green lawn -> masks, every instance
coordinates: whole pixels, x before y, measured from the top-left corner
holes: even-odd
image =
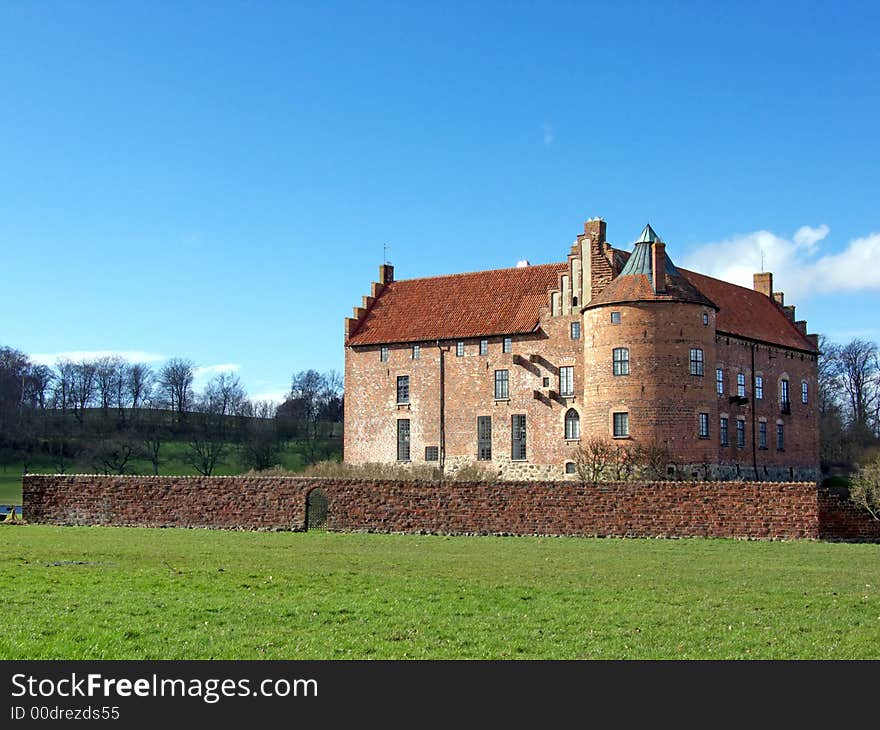
[[[641,540],[553,538],[457,538],[319,533],[245,533],[213,531],[28,526],[0,528],[0,582],[3,586],[3,629],[0,633],[0,658],[277,658],[880,658],[880,545],[710,540]]]
[[[198,472],[184,460],[188,447],[186,443],[172,441],[163,444],[160,454],[160,475],[194,475]],[[21,463],[0,465],[0,505],[22,504],[22,487],[21,482],[23,470]],[[276,462],[286,469],[296,472],[302,471],[306,464],[303,452],[303,443],[291,440],[280,452]],[[250,468],[241,462],[239,453],[234,445],[230,445],[225,456],[214,472],[217,475],[233,475],[245,472]],[[133,459],[127,467],[128,473],[143,474],[153,474],[151,462],[141,459]],[[66,469],[67,473],[92,473],[96,471],[95,466],[86,460],[71,465]],[[38,463],[30,467],[31,473],[54,473],[58,470],[50,463]]]

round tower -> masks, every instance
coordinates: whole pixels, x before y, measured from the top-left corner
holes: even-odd
[[[664,447],[670,452],[673,462],[704,477],[718,460],[718,408],[715,387],[715,316],[718,308],[677,270],[665,252],[665,245],[648,224],[620,274],[584,307],[584,435],[639,445]]]

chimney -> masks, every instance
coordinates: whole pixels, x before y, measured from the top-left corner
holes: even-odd
[[[584,223],[584,235],[593,241],[596,241],[600,243],[605,243],[606,239],[606,223],[603,219],[596,217],[598,218],[592,218]]]
[[[795,306],[791,305],[782,307],[786,316],[790,321],[794,323],[795,319]]]
[[[806,337],[807,331],[807,320],[799,320],[794,322],[797,329]]]
[[[394,281],[394,266],[386,263],[379,266],[379,283],[383,284],[388,284]]]
[[[653,288],[655,293],[666,293],[665,244],[659,241],[655,241],[651,247]]]
[[[773,276],[771,272],[753,273],[753,289],[758,292],[772,299],[773,297]]]
[[[773,292],[772,298],[780,307],[784,307],[784,292]]]
[[[808,334],[807,339],[812,343],[814,347],[818,350],[819,344],[819,334]]]

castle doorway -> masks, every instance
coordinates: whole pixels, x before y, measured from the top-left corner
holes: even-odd
[[[329,500],[325,491],[319,488],[315,488],[307,495],[306,514],[306,529],[310,531],[313,530],[327,530],[327,523]]]

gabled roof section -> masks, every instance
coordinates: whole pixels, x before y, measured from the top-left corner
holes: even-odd
[[[719,310],[716,316],[716,331],[750,339],[814,353],[819,352],[811,341],[806,338],[788,318],[778,304],[760,292],[697,273],[681,269],[681,274],[710,297],[718,306]]]
[[[385,286],[347,342],[351,346],[458,339],[486,336],[531,333],[538,324],[540,308],[548,303],[548,292],[558,286],[558,276],[569,269],[567,263],[549,264],[407,280],[394,281]]]

